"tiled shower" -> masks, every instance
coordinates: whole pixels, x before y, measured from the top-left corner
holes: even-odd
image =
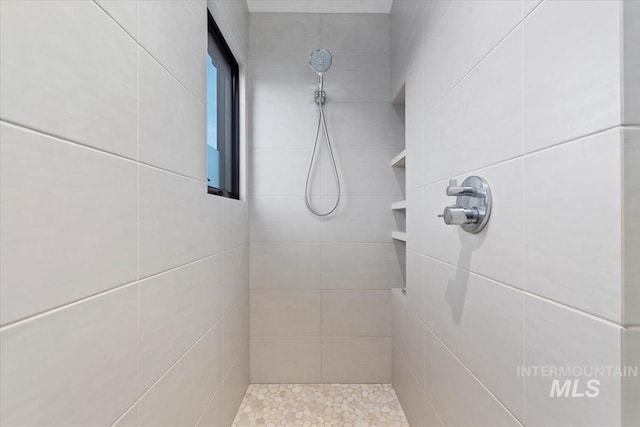
[[[640,2],[629,0],[286,0],[0,0],[0,426],[232,426],[274,425],[403,426],[640,426],[640,359],[640,188]],[[213,17],[239,65],[240,200],[207,194],[207,11]],[[322,48],[331,52],[334,64],[324,75],[325,113],[342,186],[338,211],[327,217],[314,217],[304,205],[305,183],[318,116],[315,73],[309,68],[309,53]],[[493,206],[487,228],[475,235],[437,217],[457,199],[446,195],[447,187],[475,174],[490,184]],[[312,205],[327,210],[338,196],[326,144],[311,172],[310,192]],[[631,368],[629,376],[610,371],[588,374],[590,368]],[[553,394],[557,379],[573,388]],[[569,367],[569,376],[548,372]]]

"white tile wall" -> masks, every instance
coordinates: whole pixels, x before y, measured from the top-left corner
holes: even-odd
[[[542,3],[525,21],[525,127],[526,149],[529,152],[605,129],[620,123],[621,107],[620,14],[621,2],[593,1],[563,2],[550,1]]]
[[[636,39],[640,21],[635,2],[525,0],[508,2],[490,1],[417,2],[397,0],[391,9],[391,93],[394,98],[402,89],[405,101],[407,198],[407,295],[393,293],[393,384],[411,422],[417,425],[439,424],[428,408],[432,408],[444,425],[619,425],[634,416],[635,383],[606,378],[597,399],[549,399],[550,378],[518,378],[516,368],[521,365],[619,365],[622,361],[621,325],[637,325],[635,302],[637,298],[634,226],[637,160],[635,150],[637,82]],[[454,200],[444,194],[448,178],[462,179],[473,174],[487,178],[494,196],[494,208],[488,228],[475,236],[445,225],[435,216]],[[416,331],[424,331],[424,349],[416,348]],[[425,368],[415,367],[423,359]]]
[[[227,200],[206,194],[204,117],[206,26],[206,1],[145,2],[101,0],[97,2],[1,2],[0,117],[1,182],[0,249],[2,253],[0,351],[0,425],[194,425],[200,420],[202,425],[230,425],[248,384],[249,211],[246,201]],[[248,11],[245,3],[217,1],[211,1],[212,11],[243,67],[248,63]]]
[[[620,130],[616,129],[528,156],[525,161],[525,192],[526,250],[527,271],[526,286],[529,291],[617,322],[621,321],[621,244]],[[581,206],[589,206],[590,215],[575,215],[575,209]],[[589,188],[589,192],[583,192],[583,188]]]
[[[0,225],[2,229],[0,271],[1,323],[5,324],[100,292],[136,280],[136,164],[128,160],[105,154],[2,122],[0,126],[1,141],[1,190]]]
[[[624,205],[622,214],[624,219],[624,261],[624,266],[623,321],[625,325],[640,326],[640,264],[636,260],[640,259],[640,226],[636,220],[640,214],[640,167],[640,128],[626,128],[623,132],[623,148],[623,197]]]
[[[256,382],[282,382],[381,381],[390,379],[389,304],[388,289],[403,284],[402,266],[404,249],[392,244],[391,230],[404,229],[404,220],[390,210],[390,203],[403,199],[404,179],[388,163],[403,147],[403,109],[389,104],[390,65],[389,20],[388,15],[346,14],[342,15],[253,13],[250,19],[250,60],[252,92],[252,188],[250,220],[251,228],[251,379]],[[333,53],[333,66],[325,75],[327,102],[325,109],[330,136],[339,170],[343,197],[336,213],[330,217],[319,219],[308,212],[304,200],[305,183],[318,119],[314,98],[316,77],[308,65],[309,54],[317,48],[326,48]],[[311,203],[316,209],[329,210],[334,204],[336,192],[335,180],[324,138],[311,178]],[[365,356],[365,352],[381,348],[383,352],[370,363],[353,362]],[[363,337],[356,346],[349,339]]]
[[[640,418],[640,377],[636,376],[629,376],[622,379],[623,386],[622,387],[623,398],[622,409],[622,426],[636,426]],[[636,329],[630,330],[623,330],[623,366],[637,367],[640,366],[640,330]]]
[[[569,366],[590,367],[619,366],[621,362],[621,328],[617,326],[533,297],[527,297],[526,318],[526,357],[528,366]],[[621,377],[612,376],[596,377],[600,381],[598,398],[550,398],[551,378],[541,376],[526,378],[526,393],[527,423],[531,425],[619,425],[621,421]],[[580,378],[578,391],[585,391],[587,378]]]
[[[3,2],[0,35],[3,41],[0,91],[2,95],[0,106],[2,119],[32,129],[130,158],[136,159],[136,46],[125,32],[115,24],[107,14],[92,2],[57,1],[51,2],[26,1],[22,2]]]
[[[55,311],[3,329],[0,333],[0,369],[2,380],[0,387],[0,422],[4,425],[70,425],[75,426],[98,425],[108,425],[115,421],[137,397],[136,384],[136,286],[132,285],[73,305],[63,310]]]

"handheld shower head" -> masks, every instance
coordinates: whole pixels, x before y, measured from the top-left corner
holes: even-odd
[[[332,57],[329,51],[325,49],[318,49],[311,53],[309,61],[310,67],[320,76],[330,68],[332,63]]]

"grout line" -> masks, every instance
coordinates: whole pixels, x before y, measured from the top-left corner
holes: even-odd
[[[134,37],[116,20],[94,0],[92,0],[94,5],[101,11],[123,31],[135,44],[137,46],[146,53],[178,83],[183,89],[201,105],[206,108],[206,105],[199,99],[165,66],[156,59],[154,55],[139,42],[139,34],[137,34],[138,37]],[[136,32],[139,33],[140,21],[139,4],[136,5],[137,11],[137,27]],[[196,25],[201,27],[193,14],[190,16],[196,21]]]
[[[129,286],[135,286],[138,281],[132,281],[89,295],[58,306],[41,311],[19,319],[8,322],[0,327],[0,331],[4,331],[31,321],[35,321],[43,317],[54,314],[63,310],[74,307],[76,305],[84,303],[98,298],[108,294],[117,292]]]
[[[460,364],[485,391],[510,415],[511,415],[518,424],[522,426],[522,424],[519,419],[480,379],[442,340],[428,325],[422,323],[424,326],[456,361]]]
[[[454,173],[454,176],[471,174],[483,170],[502,165],[515,160],[521,159],[526,160],[527,157],[557,148],[563,145],[579,142],[583,139],[585,139],[617,129],[623,129],[628,127],[617,124],[612,126],[586,134],[577,137],[535,150],[527,153],[514,156],[489,164],[477,167],[461,172]],[[435,184],[445,182],[448,177],[442,177],[414,187],[407,190],[409,192],[420,190]]]
[[[457,265],[426,255],[414,251],[410,251],[438,263],[454,268],[491,282],[513,291],[532,297],[563,308],[573,312],[587,317],[613,327],[622,328],[623,326],[609,319],[604,318],[597,315],[552,299],[548,297],[502,282],[492,278],[457,266]]]

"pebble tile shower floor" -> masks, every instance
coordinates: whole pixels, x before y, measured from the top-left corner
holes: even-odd
[[[335,426],[346,427],[410,427],[391,384],[251,384],[240,406],[232,427],[287,427],[292,426],[315,427],[331,427]]]

